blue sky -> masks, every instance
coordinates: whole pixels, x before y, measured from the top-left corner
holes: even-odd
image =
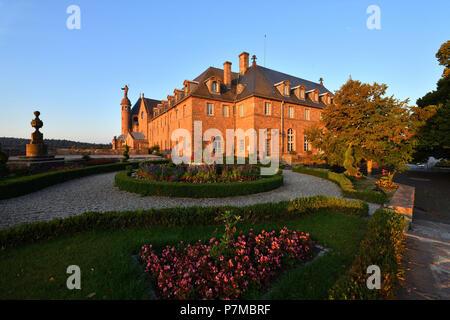
[[[232,71],[238,71],[238,56],[243,50],[256,55],[258,64],[264,65],[264,35],[267,35],[266,67],[314,81],[323,76],[325,86],[334,92],[350,77],[366,82],[387,83],[390,93],[401,99],[411,98],[411,104],[427,92],[434,89],[442,70],[434,57],[441,44],[450,39],[450,1],[283,1],[142,1],[58,0],[50,1],[0,0],[0,136],[29,137],[32,131],[29,124],[36,109],[41,111],[44,137],[106,143],[120,133],[120,102],[124,93],[119,89],[128,83],[130,100],[134,103],[142,91],[149,98],[164,99],[176,88],[181,88],[184,80],[194,78],[209,66],[222,67],[223,61],[232,61]],[[81,30],[70,30],[66,28],[67,7],[73,4],[81,8]],[[381,30],[370,30],[366,27],[367,7],[374,4],[381,8]]]

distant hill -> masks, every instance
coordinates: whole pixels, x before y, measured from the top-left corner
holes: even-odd
[[[109,149],[113,146],[110,144],[100,144],[81,142],[73,141],[69,140],[49,139],[44,139],[45,144],[47,144],[49,149],[52,150],[62,148],[87,149]],[[24,155],[26,151],[26,144],[30,143],[30,139],[19,138],[5,137],[0,137],[0,142],[2,149],[12,156],[17,155]]]

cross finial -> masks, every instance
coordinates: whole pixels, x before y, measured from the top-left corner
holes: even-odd
[[[253,55],[252,58],[252,65],[255,66],[256,66],[256,58],[257,60],[256,55]]]
[[[323,78],[322,77],[318,80],[320,81],[320,85],[324,86],[323,85]]]

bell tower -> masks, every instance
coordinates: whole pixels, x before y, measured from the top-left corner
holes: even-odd
[[[130,113],[131,103],[127,96],[128,91],[128,87],[126,84],[125,87],[121,89],[124,90],[124,97],[121,102],[122,111],[121,112],[122,119],[121,121],[122,125],[122,129],[121,134],[126,134],[131,131],[130,122]]]

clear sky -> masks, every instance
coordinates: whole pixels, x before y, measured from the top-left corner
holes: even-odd
[[[267,34],[266,67],[314,81],[323,76],[325,86],[332,91],[338,89],[349,77],[366,82],[387,83],[390,93],[401,99],[411,98],[411,104],[427,92],[434,89],[443,69],[438,65],[435,55],[441,44],[450,39],[450,1],[382,1],[378,0],[282,1],[197,1],[165,1],[35,0],[0,0],[0,135],[29,138],[32,131],[30,124],[35,109],[41,111],[44,137],[103,143],[109,143],[113,136],[120,134],[120,102],[123,96],[121,89],[127,83],[129,87],[129,97],[133,105],[141,92],[148,98],[165,99],[176,88],[181,88],[184,80],[194,78],[210,66],[222,68],[223,61],[232,61],[232,71],[238,71],[238,56],[243,50],[256,55],[258,64],[264,65],[264,35]],[[71,31],[66,27],[67,9],[70,5],[78,5],[81,10],[81,29]],[[368,5],[379,5],[381,12],[381,30],[369,30],[366,25]]]

